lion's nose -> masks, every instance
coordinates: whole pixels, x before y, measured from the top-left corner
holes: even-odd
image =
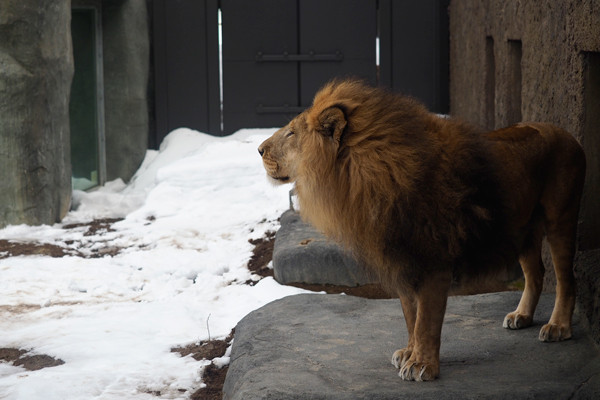
[[[264,150],[260,147],[259,146],[258,151],[261,157],[263,156],[264,152]]]

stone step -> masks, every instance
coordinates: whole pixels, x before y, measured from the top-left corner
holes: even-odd
[[[375,283],[376,279],[368,274],[350,255],[335,243],[329,240],[311,226],[303,221],[297,212],[288,209],[280,218],[281,226],[276,235],[273,254],[273,260],[274,276],[277,281],[283,284],[295,283],[340,285],[345,286],[354,286]]]
[[[540,326],[549,319],[555,295],[547,294],[542,296],[532,327],[517,331],[501,328],[504,315],[515,308],[520,296],[518,291],[468,296],[458,296],[449,298],[442,338],[440,378],[432,382],[407,382],[400,379],[390,361],[393,351],[407,344],[407,335],[399,300],[369,300],[352,296],[308,294],[292,296],[273,302],[249,314],[236,327],[230,365],[224,387],[224,398],[230,400],[281,399],[363,399],[382,400],[406,398],[433,399],[600,399],[600,353],[576,319],[571,340],[558,343],[541,343],[537,338]]]

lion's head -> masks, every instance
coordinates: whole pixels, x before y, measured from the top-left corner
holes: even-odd
[[[275,184],[281,184],[295,181],[296,177],[297,163],[297,158],[299,150],[298,136],[299,130],[295,125],[299,117],[297,117],[284,127],[275,132],[270,138],[265,141],[259,146],[258,150],[262,158],[263,164],[269,178]]]
[[[263,142],[258,149],[268,176],[273,183],[279,184],[291,182],[296,182],[308,155],[301,156],[302,148],[311,148],[311,154],[315,155],[320,154],[319,165],[334,156],[339,146],[341,137],[348,123],[341,105],[334,105],[327,107],[320,107],[316,104],[296,117],[284,127],[275,132],[272,137]],[[316,165],[311,163],[312,168]]]
[[[426,126],[430,120],[430,116],[421,105],[411,99],[397,97],[383,90],[369,86],[360,81],[331,81],[317,93],[310,107],[260,145],[258,149],[268,176],[276,184],[295,182],[301,215],[323,232],[352,248],[361,247],[366,243],[382,245],[383,231],[372,222],[387,219],[400,193],[410,191],[418,174],[410,174],[406,169],[422,159],[424,138],[412,124]],[[404,125],[396,122],[405,120],[404,113],[415,115]],[[355,232],[351,237],[345,233],[350,231]],[[410,142],[410,146],[405,146],[404,142]]]

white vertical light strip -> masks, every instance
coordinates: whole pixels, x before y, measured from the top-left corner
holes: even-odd
[[[379,67],[380,65],[380,40],[378,35],[376,38],[375,51],[376,49],[376,57],[375,62],[376,60],[376,66]]]
[[[219,88],[220,110],[220,129],[222,133],[224,131],[223,108],[223,91],[224,93],[223,84],[223,65],[222,42],[222,13],[220,8],[218,8],[218,41],[219,63]]]

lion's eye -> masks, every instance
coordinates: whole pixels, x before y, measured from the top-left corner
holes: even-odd
[[[286,135],[286,137],[290,137],[290,136],[294,135],[294,131],[289,131]]]

